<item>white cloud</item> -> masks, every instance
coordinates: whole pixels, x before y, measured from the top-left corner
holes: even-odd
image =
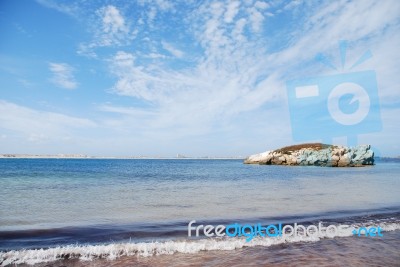
[[[165,11],[170,10],[174,8],[174,5],[172,1],[164,0],[139,0],[138,3],[142,6],[155,6],[162,11]]]
[[[167,42],[163,41],[162,40],[162,44],[161,42],[163,48],[169,52],[169,53],[178,58],[182,58],[184,55],[184,53],[180,50],[176,48]]]
[[[155,113],[150,111],[144,111],[146,110],[136,108],[128,107],[114,106],[107,104],[108,105],[103,105],[99,106],[99,110],[106,112],[116,113],[121,114],[128,115],[141,116],[146,115],[144,116],[155,115]]]
[[[159,64],[151,64],[141,65],[134,54],[120,51],[111,60],[111,69],[117,80],[112,91],[121,95],[130,96],[147,101],[152,104],[153,110],[157,116],[148,117],[148,127],[176,129],[175,133],[187,134],[191,132],[196,134],[209,132],[216,121],[231,119],[236,115],[242,112],[253,110],[270,101],[276,101],[284,95],[276,89],[281,86],[278,75],[269,75],[263,70],[268,63],[263,55],[264,51],[252,43],[247,42],[244,32],[247,23],[251,18],[236,17],[239,7],[238,3],[229,2],[225,5],[221,3],[212,3],[208,6],[202,7],[196,14],[196,18],[205,18],[197,24],[196,35],[204,50],[203,56],[194,67],[179,72]],[[182,57],[182,53],[164,40],[162,47],[178,58]],[[228,25],[232,22],[232,27]]]
[[[302,1],[300,0],[293,0],[291,1],[282,8],[285,10],[289,10],[293,8],[294,8],[302,3]]]
[[[253,32],[257,33],[261,31],[263,20],[264,22],[264,17],[263,15],[257,8],[253,7],[251,8],[249,8],[248,11],[250,18],[252,28]]]
[[[238,13],[239,12],[240,2],[238,1],[233,1],[229,3],[226,11],[224,15],[224,21],[227,23],[231,23],[235,17]]]
[[[152,87],[153,82],[157,82],[157,78],[149,73],[147,73],[144,67],[136,66],[135,63],[135,55],[121,51],[118,51],[111,61],[112,70],[114,74],[118,77],[118,82],[114,86],[113,91],[121,95],[131,96],[139,98],[150,101],[155,101],[157,97],[157,92],[152,93],[147,87]],[[159,96],[163,93],[159,92]]]
[[[170,10],[174,8],[174,6],[172,2],[167,0],[155,0],[155,2],[159,8],[163,11],[165,11]]]
[[[71,3],[67,4],[60,3],[59,1],[45,0],[36,0],[38,3],[48,8],[54,9],[65,14],[75,17],[77,17],[79,13],[79,9],[77,5]]]
[[[154,21],[160,13],[171,12],[175,12],[175,7],[173,1],[161,0],[142,0],[138,1],[138,3],[141,7],[143,9],[147,11],[145,12],[144,13],[144,17],[140,18],[139,20],[139,24],[144,24],[144,21],[146,21],[147,26],[151,28],[155,27],[154,26]]]
[[[53,73],[53,77],[51,78],[51,82],[53,82],[56,86],[67,89],[73,89],[77,88],[78,84],[75,79],[73,73],[74,69],[69,65],[65,63],[49,63],[49,68],[52,73]]]
[[[211,131],[210,127],[214,121],[231,118],[241,112],[256,109],[269,100],[275,99],[279,94],[272,89],[276,88],[276,77],[269,77],[265,83],[256,84],[259,74],[263,64],[256,55],[248,54],[233,54],[231,58],[226,58],[223,63],[214,58],[206,60],[191,71],[183,73],[164,69],[155,65],[145,67],[136,64],[135,56],[130,53],[119,51],[112,60],[112,69],[118,80],[113,89],[117,94],[134,97],[148,101],[153,104],[152,109],[157,116],[149,117],[145,123],[151,128],[175,129],[175,134],[204,133]],[[240,65],[239,61],[249,60],[246,64]]]
[[[126,33],[128,30],[125,24],[125,20],[124,19],[121,15],[119,11],[115,6],[110,5],[102,9],[103,17],[102,16],[103,26],[103,30],[105,33],[118,34],[119,32]]]
[[[138,30],[136,29],[133,30],[131,24],[126,19],[123,15],[120,9],[113,5],[107,5],[97,10],[95,19],[92,22],[94,30],[94,38],[91,42],[87,43],[81,43],[78,47],[78,54],[85,55],[96,59],[97,55],[95,49],[99,47],[111,47],[126,46],[130,44],[136,37]]]
[[[150,53],[146,55],[143,56],[146,57],[154,59],[162,59],[167,58],[167,56],[163,54],[155,53]]]
[[[150,8],[147,14],[148,17],[147,18],[148,24],[152,26],[153,24],[153,22],[157,15],[157,11],[156,6],[155,8],[154,6]]]
[[[108,5],[108,6],[101,8],[97,13],[101,19],[102,23],[102,30],[99,36],[100,39],[98,45],[103,46],[118,45],[124,43],[129,40],[131,40],[134,36],[130,34],[130,30],[125,20],[120,11],[116,7],[112,5]]]
[[[236,22],[234,30],[232,32],[232,37],[239,42],[243,42],[246,38],[243,33],[244,27],[245,27],[247,22],[246,19],[242,18]]]
[[[74,135],[74,130],[81,129],[85,129],[95,127],[96,123],[91,120],[64,115],[59,113],[40,111],[29,108],[5,101],[0,100],[0,128],[11,131],[15,133],[20,134],[30,141],[62,140],[67,135]]]
[[[254,5],[254,7],[256,7],[258,9],[264,10],[268,8],[269,6],[269,4],[265,2],[261,1],[257,1]]]

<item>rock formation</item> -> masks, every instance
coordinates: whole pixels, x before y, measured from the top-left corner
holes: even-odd
[[[351,147],[329,145],[318,143],[310,143],[308,144],[304,144],[291,146],[271,151],[267,151],[259,154],[252,155],[245,159],[244,163],[247,164],[274,165],[285,165],[316,166],[345,167],[357,167],[374,164],[374,153],[371,149],[371,145],[362,145]]]

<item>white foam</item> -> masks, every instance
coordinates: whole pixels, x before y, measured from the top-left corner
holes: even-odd
[[[83,246],[77,245],[73,245],[44,249],[18,250],[14,250],[7,252],[0,252],[0,262],[1,266],[12,264],[32,264],[51,262],[67,258],[88,261],[99,258],[104,258],[109,260],[113,260],[122,256],[141,256],[146,257],[156,255],[161,255],[179,253],[197,253],[201,251],[226,250],[233,250],[245,247],[264,246],[266,247],[286,243],[309,242],[316,242],[324,238],[330,238],[325,234],[320,234],[313,237],[296,236],[298,237],[257,237],[247,243],[245,238],[229,238],[173,241],[146,243],[122,243],[102,245],[87,245]],[[380,226],[383,231],[392,231],[400,229],[400,223],[375,223],[371,222],[364,224],[354,224],[350,227],[346,229],[342,229],[337,233],[337,237],[353,236],[352,230],[364,226]]]

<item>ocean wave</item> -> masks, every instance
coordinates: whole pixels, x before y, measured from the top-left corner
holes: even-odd
[[[324,238],[332,238],[324,233],[319,233],[318,235],[308,236],[286,237],[256,237],[250,242],[246,242],[245,238],[215,238],[195,240],[181,240],[160,242],[136,243],[129,242],[125,243],[118,243],[99,245],[72,245],[62,246],[44,249],[14,250],[4,252],[0,252],[0,266],[5,266],[13,264],[33,264],[53,262],[58,260],[73,259],[78,259],[84,261],[89,261],[100,258],[110,260],[114,260],[123,256],[140,256],[145,257],[157,255],[162,255],[178,253],[197,253],[201,251],[232,250],[248,247],[263,246],[265,247],[287,243],[310,242],[317,242]],[[370,221],[363,224],[359,223],[353,224],[348,228],[340,230],[335,238],[340,237],[348,237],[353,235],[352,230],[363,226],[367,227],[372,226],[380,226],[383,232],[398,230],[400,229],[400,222],[383,222],[377,223]]]

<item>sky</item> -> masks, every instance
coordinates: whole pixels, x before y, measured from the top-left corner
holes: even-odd
[[[0,0],[0,153],[55,154],[82,154],[100,156],[174,156],[178,154],[190,156],[244,156],[306,141],[327,141],[345,145],[350,138],[360,144],[371,144],[379,156],[400,156],[400,65],[400,1],[393,0],[373,1],[282,1],[278,0],[264,1],[251,0],[237,1],[173,1],[163,0],[107,1]],[[315,135],[312,140],[298,139],[293,128],[299,125],[297,109],[290,109],[292,101],[288,96],[288,81],[305,79],[309,77],[342,77],[344,73],[374,71],[379,103],[373,104],[381,127],[344,128],[338,132],[319,123],[327,105],[326,96],[318,95],[318,105],[309,108],[311,113],[299,123],[303,126],[312,125],[321,136]],[[365,53],[371,57],[353,68],[350,67]],[[340,44],[346,44],[346,54],[340,48]],[[349,99],[349,105],[361,105]]]

